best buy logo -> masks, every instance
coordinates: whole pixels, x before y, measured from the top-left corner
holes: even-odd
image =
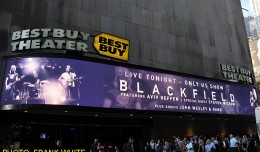
[[[104,33],[102,33],[94,37],[94,46],[98,53],[102,55],[114,58],[125,61],[128,61],[129,47],[129,40],[128,40],[111,35]]]

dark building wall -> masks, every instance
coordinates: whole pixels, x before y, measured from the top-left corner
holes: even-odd
[[[121,0],[115,0],[111,1],[105,0],[54,0],[50,1],[44,0],[9,0],[0,2],[0,17],[1,21],[0,32],[0,49],[2,54],[10,50],[10,36],[12,32],[30,28],[59,28],[77,30],[89,32],[95,35],[101,32],[105,32],[131,40],[130,41],[130,58],[129,63],[170,70],[173,71],[210,77],[215,77],[219,72],[219,64],[223,63],[243,67],[252,71],[252,65],[247,40],[246,32],[240,4],[239,0],[220,0],[216,1],[200,0],[193,1],[187,0]]]

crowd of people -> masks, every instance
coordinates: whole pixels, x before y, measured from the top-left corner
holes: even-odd
[[[153,139],[146,141],[141,140],[136,142],[133,138],[129,138],[127,142],[123,144],[120,150],[117,145],[113,148],[104,146],[98,139],[95,139],[90,148],[90,152],[120,152],[118,151],[127,152],[260,152],[259,145],[259,140],[257,135],[249,134],[251,135],[244,135],[240,136],[231,134],[227,136],[214,136],[210,137],[204,136],[195,136],[182,138],[174,136],[169,139]]]
[[[181,137],[174,136],[168,139],[160,139],[138,140],[133,139],[135,138],[130,138],[122,144],[106,144],[107,141],[103,141],[98,139],[94,139],[93,143],[89,144],[89,149],[85,149],[85,151],[94,152],[260,152],[260,144],[259,140],[258,135],[254,134],[246,135],[237,135],[229,134],[231,135],[213,136],[194,136],[181,138]],[[69,145],[65,143],[65,146],[61,138],[55,142],[55,144],[53,148],[58,149],[64,149],[73,147],[73,145]],[[10,145],[6,143],[2,143],[1,149],[16,149],[14,145]]]

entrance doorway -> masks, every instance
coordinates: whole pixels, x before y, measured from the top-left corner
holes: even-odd
[[[152,128],[152,119],[136,118],[114,117],[84,116],[58,115],[27,113],[10,113],[9,118],[3,118],[1,124],[2,127],[0,131],[1,137],[0,142],[3,144],[15,145],[19,142],[20,148],[28,148],[33,149],[38,148],[51,149],[55,148],[56,140],[62,140],[63,142],[64,148],[71,148],[80,149],[78,148],[89,150],[92,143],[96,137],[104,146],[114,148],[114,146],[118,146],[120,150],[128,139],[128,138],[132,137],[136,141],[135,145],[139,145],[137,142],[148,140],[145,138],[149,138],[150,132]]]

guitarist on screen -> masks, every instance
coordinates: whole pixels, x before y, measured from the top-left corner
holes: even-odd
[[[8,98],[12,100],[18,99],[19,97],[19,90],[17,90],[16,86],[16,82],[20,81],[23,77],[19,78],[18,75],[18,73],[16,71],[16,67],[15,65],[11,65],[11,68],[9,73],[7,77],[6,76],[5,85],[5,92],[6,90],[9,97]]]
[[[67,65],[65,70],[67,70],[63,73],[62,73],[58,80],[61,85],[65,90],[66,95],[66,99],[74,99],[79,98],[76,96],[78,96],[77,92],[78,92],[76,89],[75,80],[77,80],[78,79],[76,74],[72,69],[70,65]]]

